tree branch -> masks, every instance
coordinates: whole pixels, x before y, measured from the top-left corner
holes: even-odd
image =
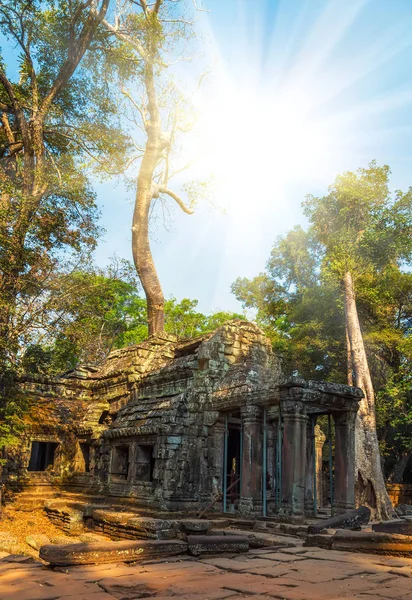
[[[142,59],[146,61],[148,57],[142,45],[139,40],[128,35],[120,30],[118,24],[114,26],[110,24],[107,20],[103,19],[102,23],[106,28],[109,31],[113,34],[129,44],[135,48]]]
[[[84,55],[90,43],[99,24],[103,22],[111,0],[103,0],[99,12],[95,9],[90,12],[77,39],[76,45],[72,42],[68,50],[68,56],[66,60],[63,64],[57,77],[49,92],[43,101],[40,111],[43,117],[56,96],[65,86],[73,74]]]
[[[179,206],[186,214],[193,214],[194,212],[191,208],[187,207],[178,195],[165,186],[158,186],[153,195],[153,197],[157,197],[158,194],[161,193],[165,194],[171,197]]]

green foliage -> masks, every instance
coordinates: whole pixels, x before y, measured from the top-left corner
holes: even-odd
[[[232,290],[245,307],[255,311],[257,321],[271,338],[274,349],[282,358],[285,372],[298,374],[307,378],[347,382],[347,360],[343,304],[342,277],[350,270],[356,283],[357,307],[376,396],[378,431],[382,450],[391,464],[397,455],[411,451],[412,397],[411,343],[412,323],[412,274],[408,268],[411,259],[412,237],[412,192],[389,192],[389,168],[372,162],[368,168],[339,176],[323,198],[307,197],[304,208],[310,222],[308,231],[296,227],[275,242],[265,272],[251,280],[239,278],[232,286]]]
[[[21,371],[28,373],[47,374],[59,374],[74,368],[81,363],[100,365],[111,350],[139,343],[147,339],[148,335],[146,309],[146,301],[140,295],[133,267],[128,261],[113,259],[108,268],[103,271],[92,266],[66,274],[56,273],[51,292],[51,300],[44,331],[27,346],[21,360]],[[207,316],[197,311],[198,300],[183,299],[179,303],[174,297],[165,302],[166,332],[174,335],[180,339],[190,338],[213,331],[231,318],[245,318],[235,313],[220,312]]]
[[[17,374],[23,349],[41,333],[45,333],[53,321],[48,321],[54,310],[53,290],[57,271],[70,272],[68,262],[84,261],[95,246],[100,231],[97,222],[98,213],[87,167],[93,162],[103,172],[116,167],[127,149],[128,139],[121,131],[117,113],[116,93],[110,87],[111,70],[102,68],[97,58],[114,46],[103,27],[98,25],[95,12],[105,6],[100,2],[93,3],[71,2],[3,0],[0,5],[0,276],[0,372]],[[12,386],[2,385],[0,391],[2,425],[0,440],[10,439],[19,422],[24,403],[11,391]],[[48,349],[34,349],[26,356],[26,366],[30,369],[46,370],[50,358]],[[5,64],[3,48],[8,48],[9,63]],[[95,59],[86,61],[88,51]]]

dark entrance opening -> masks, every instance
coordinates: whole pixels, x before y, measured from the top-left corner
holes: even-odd
[[[153,481],[153,477],[154,465],[155,461],[153,457],[153,445],[140,445],[137,447],[136,468],[136,480],[139,481],[149,482]]]
[[[236,509],[238,505],[240,497],[240,485],[241,461],[241,423],[240,414],[232,414],[228,420],[227,456],[226,472],[227,480],[227,507],[230,512]]]
[[[82,454],[84,462],[84,471],[89,473],[90,469],[90,444],[86,443],[80,443],[80,447]]]
[[[129,468],[129,446],[117,446],[113,448],[113,453],[111,473],[113,480],[123,481],[127,480],[128,476]]]
[[[28,467],[28,471],[46,471],[49,467],[53,465],[55,451],[59,443],[51,442],[32,442],[31,451],[31,455]]]

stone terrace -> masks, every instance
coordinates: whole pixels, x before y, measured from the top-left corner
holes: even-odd
[[[39,562],[24,562],[35,560],[27,557],[16,558],[0,555],[0,599],[5,600],[51,600],[63,598],[67,600],[131,600],[135,598],[155,598],[159,600],[190,599],[216,600],[248,598],[272,600],[332,600],[340,598],[363,600],[412,600],[412,559],[388,557],[306,548],[296,539],[293,547],[270,547],[252,550],[246,555],[223,555],[198,559],[186,557],[128,565],[109,564],[56,569],[52,571]]]

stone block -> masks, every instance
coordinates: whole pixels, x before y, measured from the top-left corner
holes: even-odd
[[[412,522],[404,521],[393,521],[382,522],[377,524],[372,525],[372,532],[395,533],[401,534],[403,535],[412,536]]]
[[[313,547],[330,548],[332,547],[333,537],[332,535],[326,535],[322,532],[321,534],[315,534],[307,535],[305,539],[304,546],[307,547]]]
[[[210,521],[198,519],[187,519],[179,521],[179,526],[182,531],[187,534],[205,534],[211,529],[212,525]]]
[[[221,535],[187,535],[188,550],[190,555],[197,556],[210,553],[231,552],[247,552],[249,549],[249,541],[247,537],[248,536],[228,535],[219,536]]]
[[[369,522],[371,513],[370,509],[366,506],[362,506],[357,509],[344,513],[308,526],[307,531],[308,534],[316,534],[326,529],[356,529],[363,525],[365,525]]]
[[[39,534],[38,535],[34,534],[26,537],[26,543],[31,547],[36,550],[38,550],[44,545],[49,544],[51,543],[49,538],[45,535]]]
[[[40,550],[40,558],[52,565],[66,566],[88,564],[99,564],[115,562],[136,562],[160,557],[171,556],[185,553],[187,549],[187,544],[181,541],[143,540],[138,541],[128,541],[97,543],[79,543],[59,546],[55,545],[51,545],[43,546]]]
[[[341,530],[336,532],[332,539],[332,548],[335,550],[345,550],[355,552],[366,552],[368,553],[401,556],[412,558],[412,536],[378,532],[370,532],[345,531]]]

